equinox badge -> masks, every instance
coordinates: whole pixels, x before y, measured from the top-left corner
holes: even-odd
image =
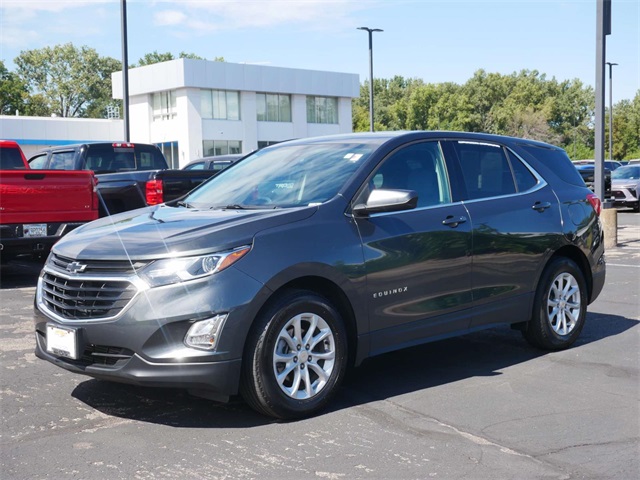
[[[373,294],[373,298],[380,298],[384,296],[395,295],[402,293],[407,292],[408,288],[408,287],[404,286],[404,287],[395,288],[391,290],[386,290],[374,293]]]

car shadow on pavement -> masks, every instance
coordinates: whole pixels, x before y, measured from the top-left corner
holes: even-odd
[[[371,358],[350,372],[344,384],[328,408],[321,415],[417,391],[476,377],[502,376],[501,370],[548,354],[529,346],[518,332],[505,326],[481,332],[413,347]],[[256,413],[238,397],[225,404],[194,397],[182,390],[140,387],[92,379],[81,383],[74,389],[72,396],[107,415],[144,422],[184,428],[245,428],[265,425],[276,421]],[[584,345],[620,334],[638,325],[640,321],[613,315],[589,313],[583,332],[572,348],[577,349]]]
[[[359,368],[354,370],[338,396],[334,410],[386,399],[412,392],[452,383],[475,377],[489,377],[502,375],[501,370],[543,356],[553,354],[530,346],[524,339],[519,331],[513,330],[508,327],[500,327],[451,339],[426,344],[368,359]],[[640,321],[626,318],[621,316],[595,313],[588,313],[587,320],[579,338],[571,348],[578,349],[587,344],[620,334],[631,328],[638,326]]]

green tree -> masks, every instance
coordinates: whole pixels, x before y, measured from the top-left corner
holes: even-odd
[[[39,95],[43,102],[38,104],[40,109],[45,106],[50,113],[65,117],[103,116],[101,111],[103,106],[111,102],[111,73],[122,68],[119,61],[108,57],[100,57],[95,49],[85,46],[77,48],[70,43],[66,44],[24,51],[14,60],[17,66],[17,74],[27,86],[32,96]]]
[[[526,137],[563,146],[573,158],[592,158],[594,145],[593,119],[594,113],[594,93],[592,87],[586,87],[578,80],[558,82],[555,78],[550,80],[536,70],[524,70],[506,75],[478,70],[463,86],[450,82],[438,84],[426,84],[420,79],[405,79],[399,76],[389,79],[374,79],[375,103],[375,130],[402,129],[453,130],[483,132]],[[361,97],[353,100],[353,131],[369,130],[368,103],[368,81],[361,86]],[[624,149],[633,137],[634,128],[622,134],[622,125],[627,126],[632,115],[621,112],[619,117],[621,141],[617,148]],[[635,111],[626,106],[624,112]]]
[[[177,58],[184,58],[200,60],[206,60],[206,58],[197,55],[193,53],[189,53],[182,51],[179,54],[176,58],[171,52],[167,52],[161,53],[154,51],[155,52],[148,53],[138,60],[137,64],[134,64],[129,67],[133,68],[174,60]],[[223,62],[225,61],[223,57],[216,57],[212,61],[218,61]]]
[[[0,114],[5,115],[13,115],[17,111],[25,115],[25,101],[28,95],[28,90],[26,84],[15,74],[7,70],[3,61],[0,61]]]
[[[617,160],[640,158],[640,91],[639,89],[633,100],[623,100],[614,105],[613,130],[613,157]]]

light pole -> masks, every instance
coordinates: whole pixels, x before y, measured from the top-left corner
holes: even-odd
[[[130,139],[129,108],[129,92],[128,69],[128,52],[127,23],[126,0],[121,0],[121,28],[122,42],[123,94],[123,106],[124,128],[124,141],[129,143]]]
[[[613,110],[612,87],[612,67],[619,64],[610,62],[605,62],[609,67],[609,103],[610,107],[609,118],[609,159],[613,161]]]
[[[368,31],[369,47],[369,66],[370,80],[369,89],[370,121],[370,131],[373,132],[374,130],[374,99],[373,76],[373,49],[372,36],[373,32],[383,32],[383,30],[381,29],[365,27],[359,27],[356,29]]]

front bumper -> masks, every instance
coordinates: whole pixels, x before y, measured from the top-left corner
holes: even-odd
[[[612,189],[612,193],[615,207],[621,207],[638,208],[639,204],[638,192],[632,187],[615,187]]]
[[[35,356],[69,371],[97,378],[142,386],[182,388],[213,393],[222,398],[237,394],[239,385],[242,351],[247,333],[255,314],[250,305],[264,286],[232,267],[225,271],[197,281],[149,289],[141,289],[117,315],[103,319],[88,319],[78,320],[66,319],[49,309],[43,299],[43,275],[39,280],[34,312],[36,336]],[[194,322],[219,314],[224,312],[227,316],[214,351],[196,349],[185,346],[184,337]],[[77,359],[72,359],[47,351],[47,323],[73,330],[77,345]],[[71,278],[82,278],[83,275],[63,274]],[[51,268],[45,267],[45,271],[52,272]]]
[[[71,372],[90,376],[95,378],[140,386],[155,387],[180,388],[192,390],[201,390],[215,392],[222,397],[237,394],[241,363],[240,359],[226,361],[191,363],[152,363],[134,353],[129,360],[120,365],[110,366],[88,365],[51,354],[46,351],[46,341],[44,336],[39,330],[36,335],[36,344],[35,355],[40,358]]]

